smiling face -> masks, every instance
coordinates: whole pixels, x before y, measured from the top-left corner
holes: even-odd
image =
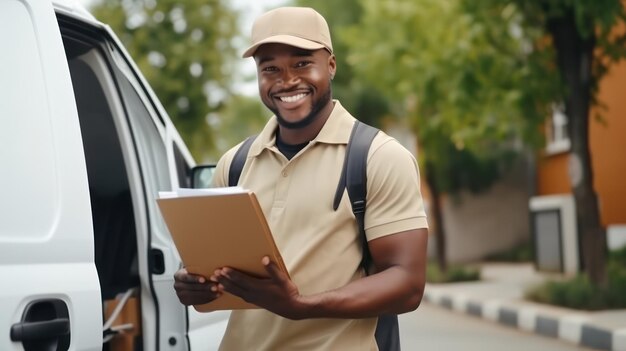
[[[281,127],[289,129],[302,129],[314,124],[318,124],[320,129],[333,108],[330,82],[336,71],[335,57],[324,49],[310,51],[283,44],[264,44],[256,51],[254,56],[257,66],[258,83],[260,96],[265,106],[275,114]]]

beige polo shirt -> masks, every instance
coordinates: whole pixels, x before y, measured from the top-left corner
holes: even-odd
[[[286,159],[275,146],[276,117],[272,117],[252,145],[240,178],[240,185],[255,192],[262,208],[291,277],[302,295],[312,294],[339,288],[365,275],[359,266],[362,256],[357,226],[346,191],[338,209],[333,211],[333,200],[343,165],[346,146],[355,119],[335,100],[335,106],[329,118],[316,138],[290,160]],[[377,319],[313,319],[297,321],[289,320],[262,309],[233,311],[220,350],[377,350],[374,334]],[[365,227],[368,240],[408,230],[428,227],[420,190],[418,167],[414,157],[394,139],[381,132],[374,139],[369,152],[367,167],[367,203]],[[217,165],[214,186],[227,186],[228,170],[238,145],[225,154]]]

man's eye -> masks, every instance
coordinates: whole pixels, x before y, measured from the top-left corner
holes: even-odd
[[[299,61],[296,65],[297,68],[305,67],[311,64],[313,62],[309,61]]]
[[[265,72],[273,72],[277,71],[277,68],[274,66],[269,66],[262,68],[262,71]]]

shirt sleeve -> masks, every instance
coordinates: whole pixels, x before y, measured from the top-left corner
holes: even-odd
[[[215,172],[213,177],[211,187],[228,187],[228,177],[229,169],[237,149],[242,145],[240,144],[229,150],[221,157],[216,166]]]
[[[368,241],[381,237],[413,229],[428,228],[427,219],[420,187],[420,178],[418,165],[413,155],[394,139],[382,133],[373,142],[368,156],[367,169],[367,199],[365,219],[365,228]]]

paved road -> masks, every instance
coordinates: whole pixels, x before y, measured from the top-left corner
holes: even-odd
[[[510,328],[490,321],[470,316],[423,302],[417,311],[400,316],[400,322],[401,344],[403,351],[434,350],[446,351],[450,350],[479,351],[526,351],[530,350],[539,351],[559,351],[592,350],[560,340],[525,332],[514,328]]]

